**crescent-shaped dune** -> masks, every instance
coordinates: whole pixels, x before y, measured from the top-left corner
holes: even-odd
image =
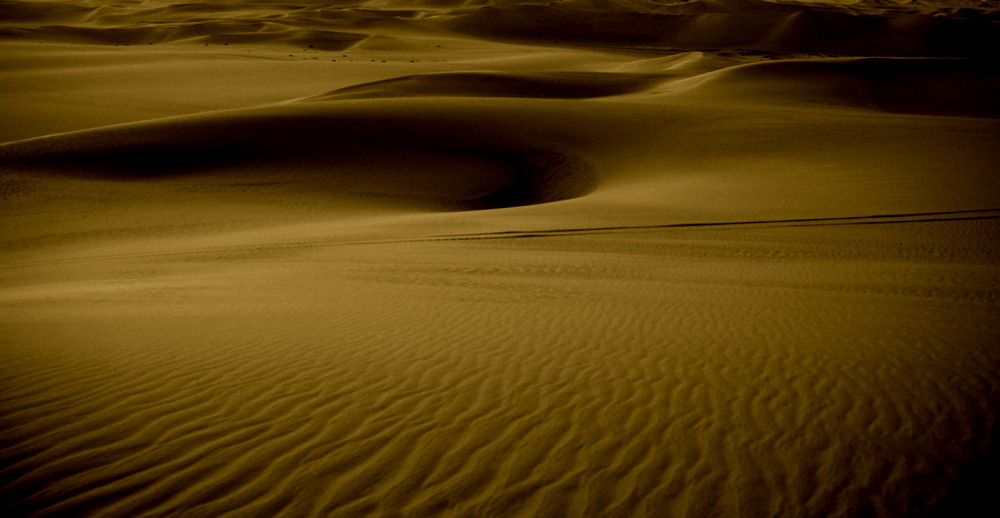
[[[409,0],[142,2],[0,0],[0,237],[0,516],[732,517],[936,517],[996,515],[1000,338],[1000,124],[997,9],[971,2],[778,3],[752,0],[664,1]]]

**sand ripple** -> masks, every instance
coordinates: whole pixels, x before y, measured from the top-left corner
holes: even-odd
[[[989,449],[1000,358],[981,338],[996,325],[988,304],[951,299],[966,324],[949,326],[940,309],[892,288],[903,279],[849,268],[838,273],[879,287],[866,297],[834,291],[817,298],[808,290],[780,285],[816,259],[795,259],[776,271],[765,262],[724,261],[722,267],[739,269],[746,284],[708,283],[658,258],[623,257],[620,265],[584,255],[552,262],[530,253],[509,255],[503,264],[488,259],[423,262],[424,243],[366,245],[395,247],[409,259],[396,264],[331,262],[320,279],[312,266],[293,267],[280,279],[243,289],[238,311],[196,316],[177,310],[107,314],[100,307],[84,310],[90,329],[21,325],[22,354],[9,355],[4,368],[2,506],[17,515],[192,516],[307,515],[504,516],[729,516],[736,512],[788,516],[896,516],[939,502],[960,468]],[[788,318],[787,305],[802,305],[810,320]],[[462,241],[433,245],[448,247],[480,246]]]
[[[0,0],[0,37],[6,50],[3,102],[21,123],[52,116],[50,123],[6,132],[0,159],[0,516],[350,517],[902,517],[994,515],[1000,394],[1000,190],[997,186],[996,10],[988,5],[885,5],[875,0],[849,5],[779,4],[754,0],[662,1],[413,0],[142,2]]]

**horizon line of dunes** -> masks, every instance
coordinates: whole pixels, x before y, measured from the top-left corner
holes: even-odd
[[[155,5],[146,3],[36,2],[1,0],[0,7],[0,39],[95,44],[131,45],[194,41],[210,44],[285,44],[331,51],[347,49],[380,31],[448,31],[487,39],[571,46],[585,45],[632,50],[735,50],[748,52],[899,56],[992,56],[1000,44],[1000,10],[985,3],[961,7],[943,5],[935,9],[919,3],[889,6],[876,0],[849,5],[819,4],[785,4],[754,0],[701,0],[673,3],[648,0],[594,2],[582,0],[555,3],[536,1],[464,1],[328,2],[297,1],[254,3],[220,1]]]

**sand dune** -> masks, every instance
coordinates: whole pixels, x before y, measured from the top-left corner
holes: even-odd
[[[0,37],[22,39],[92,43],[141,44],[202,39],[214,44],[284,42],[299,45],[305,43],[329,50],[345,49],[371,32],[448,29],[474,36],[550,43],[661,47],[698,50],[727,48],[773,52],[919,56],[989,56],[1000,41],[996,27],[997,9],[977,4],[940,7],[916,3],[889,8],[869,1],[847,6],[824,3],[785,4],[758,0],[701,1],[666,3],[657,1],[595,2],[580,0],[564,2],[515,1],[505,2],[318,2],[268,2],[248,5],[236,2],[185,3],[151,2],[149,6],[103,6],[85,2],[56,3],[7,0],[2,5],[11,26],[0,31]]]
[[[410,107],[360,106],[345,110],[302,104],[288,104],[275,108],[239,111],[120,126],[3,145],[2,167],[13,172],[61,174],[92,179],[147,181],[159,178],[196,175],[225,176],[228,181],[244,185],[259,183],[270,185],[309,182],[309,189],[325,189],[332,195],[374,195],[455,203],[464,208],[491,208],[544,202],[582,195],[591,189],[597,177],[585,159],[563,152],[533,135],[529,140],[514,129],[497,130],[461,120],[468,109],[426,115],[420,106]]]
[[[694,97],[733,99],[742,102],[767,102],[769,98],[777,103],[804,102],[842,107],[852,106],[896,113],[902,113],[994,118],[1000,115],[1000,105],[994,92],[1000,91],[1000,76],[993,60],[864,58],[860,59],[788,60],[733,67],[688,79],[667,89],[677,91],[691,85],[697,85],[687,93]]]
[[[995,10],[972,10],[981,15],[967,18],[939,17],[916,6],[887,15],[886,10],[873,15],[850,7],[836,7],[826,3],[792,5],[753,0],[717,2],[682,2],[665,5],[659,2],[633,2],[626,8],[609,10],[582,2],[511,2],[460,13],[442,21],[443,26],[478,36],[508,39],[559,43],[584,42],[615,46],[668,47],[693,50],[726,48],[777,52],[864,55],[932,56],[991,55],[988,49],[996,47]],[[595,12],[600,12],[600,23],[594,23]]]
[[[996,9],[973,3],[777,3],[749,0],[670,2],[643,0],[584,1],[362,0],[334,2],[38,2],[3,0],[0,7],[0,106],[9,122],[0,132],[0,510],[3,516],[187,516],[904,517],[996,515],[1000,311],[1000,164]]]
[[[649,74],[564,72],[527,74],[467,73],[427,74],[410,76],[352,86],[336,90],[315,98],[315,100],[337,100],[357,98],[366,98],[424,96],[460,96],[547,98],[590,98],[619,95],[643,90],[662,81],[666,75]]]
[[[895,251],[870,244],[901,233],[893,229],[830,227],[803,244],[801,232],[781,228],[760,234],[770,243],[746,248],[746,233],[610,236],[608,241],[512,240],[496,245],[377,245],[319,250],[270,264],[264,255],[189,255],[185,262],[209,267],[223,256],[232,276],[221,279],[160,262],[151,278],[122,279],[119,285],[77,283],[22,291],[17,312],[18,362],[17,391],[8,396],[5,494],[14,512],[219,515],[486,514],[726,515],[738,512],[787,515],[899,514],[937,500],[983,448],[991,408],[980,396],[996,388],[989,368],[997,359],[968,323],[989,324],[996,292],[967,292],[963,283],[994,279],[988,267],[962,267],[922,249],[923,231]],[[590,247],[602,244],[618,249],[677,250],[672,254],[634,255],[623,265],[611,265]],[[917,263],[941,276],[921,287],[908,278]],[[143,258],[116,259],[111,271],[152,264]],[[281,265],[282,275],[256,279],[256,265]],[[773,264],[774,242],[790,242],[780,268]],[[960,230],[954,223],[928,223],[930,234]],[[813,318],[786,321],[790,303]],[[189,310],[192,297],[204,302],[205,312],[195,317]],[[71,328],[47,324],[71,315],[78,324]],[[405,254],[409,259],[385,265],[385,253]],[[947,309],[925,304],[928,299],[948,302]],[[988,220],[978,231],[996,232]],[[816,278],[818,260],[827,274]]]

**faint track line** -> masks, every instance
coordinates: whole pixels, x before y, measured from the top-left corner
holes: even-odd
[[[239,245],[195,248],[191,249],[82,256],[61,259],[0,263],[0,268],[7,268],[49,264],[68,264],[82,262],[133,258],[184,256],[204,254],[253,254],[271,250],[319,248],[342,246],[362,246],[412,243],[536,238],[631,232],[641,232],[698,228],[784,228],[813,226],[817,227],[832,226],[945,222],[987,220],[1000,219],[1000,208],[960,211],[930,212],[820,218],[807,218],[714,222],[695,222],[648,225],[500,231],[479,233],[435,235],[411,238],[337,241],[330,240],[284,242],[255,245]]]

